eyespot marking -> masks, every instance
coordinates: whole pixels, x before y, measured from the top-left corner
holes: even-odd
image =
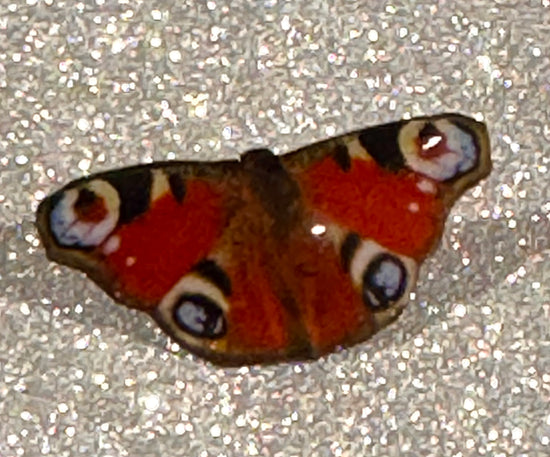
[[[58,198],[52,200],[52,209],[50,215],[50,229],[57,242],[62,246],[89,247],[98,246],[107,238],[116,226],[119,218],[120,199],[116,190],[107,182],[99,178],[85,183],[80,187],[71,188],[62,192]]]
[[[363,301],[375,311],[388,308],[392,303],[398,300],[403,296],[407,283],[407,271],[401,260],[394,256],[386,253],[378,255],[371,260],[363,275]]]
[[[362,240],[360,239],[350,261],[349,274],[356,290],[361,296],[365,305],[374,313],[374,319],[379,329],[385,326],[399,315],[407,302],[406,298],[408,293],[413,289],[416,279],[418,264],[414,259],[392,252],[370,239]]]
[[[154,316],[158,323],[175,339],[195,348],[211,348],[214,343],[221,351],[220,340],[224,335],[227,329],[226,317],[229,310],[229,304],[221,290],[214,284],[201,276],[196,272],[191,272],[180,279],[162,299],[155,310]],[[218,318],[223,318],[223,327],[218,323]],[[187,304],[182,308],[182,306],[187,300]],[[201,328],[205,333],[200,332]]]
[[[413,120],[404,125],[399,133],[398,142],[406,164],[413,170],[437,181],[445,181],[456,178],[473,169],[478,162],[479,148],[474,133],[459,122],[452,122],[444,118],[431,121],[423,120]]]

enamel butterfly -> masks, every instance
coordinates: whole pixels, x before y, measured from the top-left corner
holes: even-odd
[[[147,312],[170,337],[192,352],[223,366],[311,359],[364,340],[394,320],[402,311],[415,284],[420,263],[438,244],[449,208],[462,193],[491,171],[489,139],[485,125],[460,114],[444,114],[375,126],[317,143],[278,157],[265,149],[248,151],[238,161],[153,163],[96,174],[74,181],[45,199],[39,206],[36,224],[49,259],[83,271],[117,302]]]

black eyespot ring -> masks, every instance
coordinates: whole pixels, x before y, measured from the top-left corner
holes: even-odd
[[[406,288],[407,282],[407,271],[402,261],[397,257],[386,253],[382,253],[373,258],[365,270],[363,277],[363,299],[364,303],[375,311],[387,309],[391,304],[401,298]]]
[[[199,338],[216,339],[223,337],[226,333],[227,327],[223,311],[219,305],[210,298],[201,294],[184,294],[180,296],[173,309],[173,316],[174,320],[182,330],[191,335]]]

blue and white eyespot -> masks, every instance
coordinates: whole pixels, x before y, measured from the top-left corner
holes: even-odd
[[[119,217],[120,199],[118,193],[114,187],[104,180],[96,179],[79,186],[65,190],[55,202],[50,214],[50,229],[56,240],[61,246],[92,247],[100,245],[116,227]]]
[[[445,181],[456,177],[474,168],[477,163],[479,152],[473,133],[446,119],[439,119],[435,120],[416,120],[405,124],[399,133],[398,141],[400,149],[407,165],[413,170],[437,181]]]
[[[155,317],[162,326],[169,329],[171,334],[188,345],[195,348],[210,348],[219,347],[219,342],[227,333],[227,317],[230,307],[223,291],[210,281],[196,272],[192,272],[182,277],[162,299],[155,312]]]
[[[354,253],[349,266],[349,272],[355,288],[362,298],[365,305],[373,312],[375,321],[380,327],[385,325],[396,317],[407,303],[409,294],[412,290],[416,280],[418,265],[414,259],[392,252],[372,240],[362,240]]]

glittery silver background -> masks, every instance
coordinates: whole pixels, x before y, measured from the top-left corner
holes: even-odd
[[[0,456],[280,456],[550,456],[550,202],[549,177],[550,1],[381,1],[309,0],[305,2],[232,0],[218,1],[112,1],[0,0],[0,433]],[[416,296],[400,320],[368,342],[313,363],[221,370],[187,354],[178,354],[147,317],[116,305],[80,274],[47,262],[33,225],[36,203],[63,183],[90,172],[166,158],[212,159],[232,156],[261,144],[280,152],[347,131],[407,116],[457,110],[488,122],[493,144],[494,171],[488,179],[466,194],[452,210],[440,249],[423,266]]]

